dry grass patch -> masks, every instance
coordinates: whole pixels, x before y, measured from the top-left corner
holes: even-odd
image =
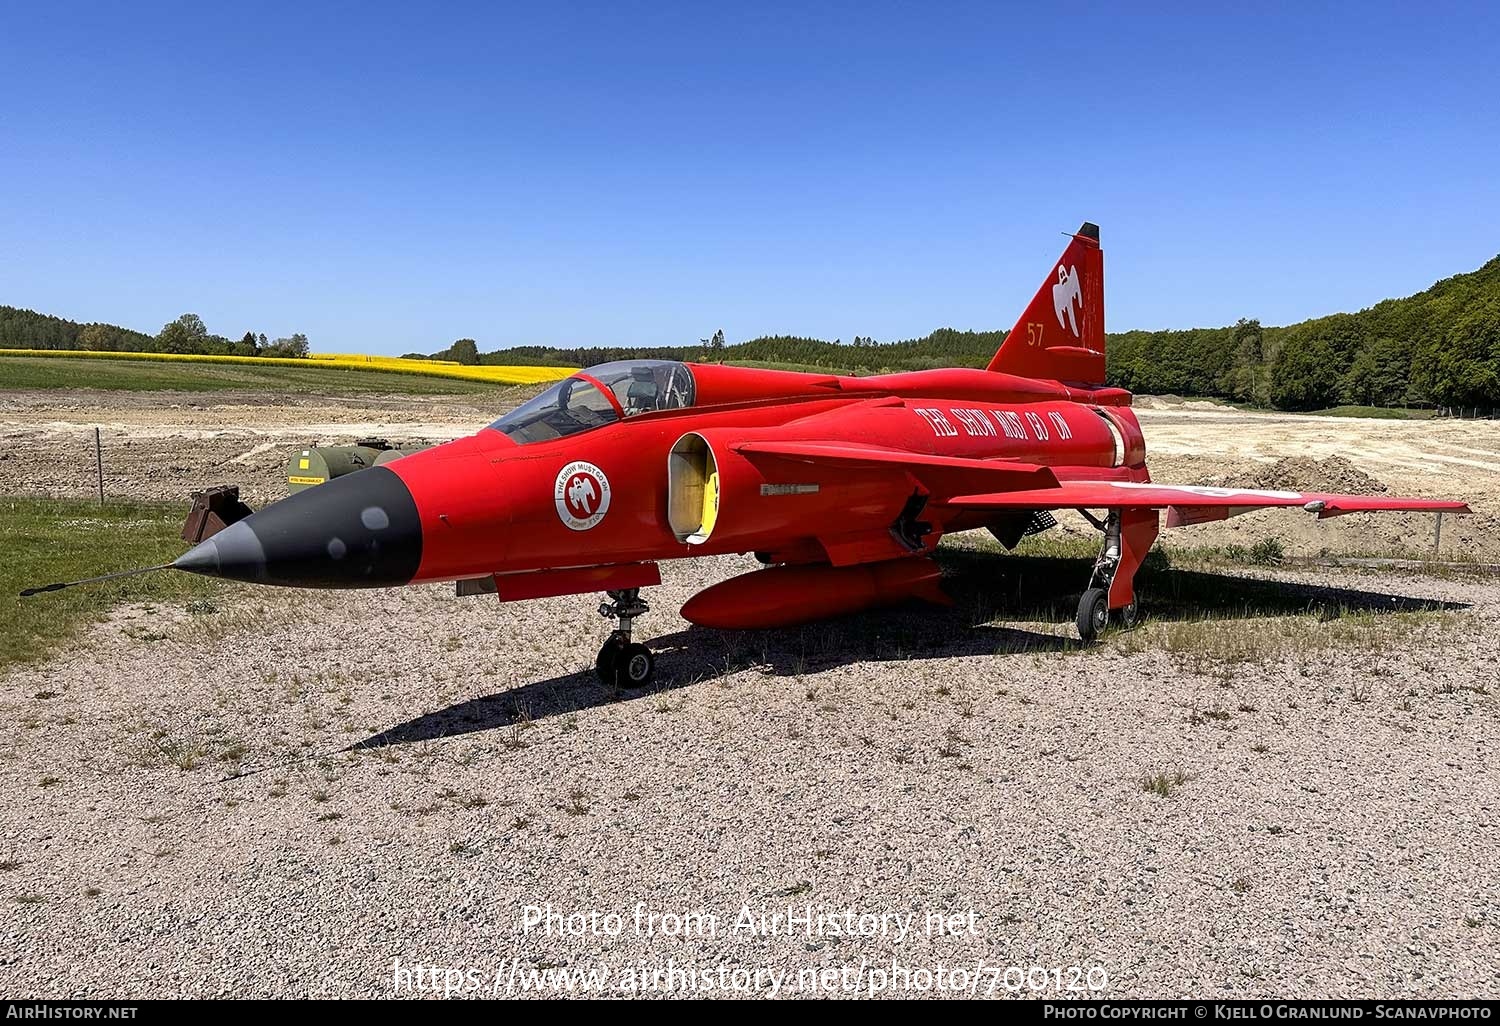
[[[1159,650],[1199,668],[1221,665],[1264,663],[1334,651],[1376,653],[1405,651],[1421,641],[1462,627],[1468,618],[1466,612],[1453,610],[1376,612],[1337,610],[1321,610],[1298,616],[1193,619],[1149,622],[1136,631],[1114,635],[1110,639],[1117,650],[1132,654]]]
[[[570,793],[566,802],[558,804],[557,808],[570,816],[578,817],[587,815],[591,808],[589,801],[591,796],[586,792],[580,789],[574,789]]]
[[[1178,789],[1188,781],[1190,776],[1180,769],[1146,771],[1142,776],[1141,785],[1143,790],[1148,793],[1163,798],[1171,797]]]

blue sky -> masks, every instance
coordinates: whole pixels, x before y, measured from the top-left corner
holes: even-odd
[[[220,334],[306,332],[319,351],[428,352],[466,335],[482,345],[686,344],[722,327],[732,341],[772,332],[895,340],[941,327],[1009,328],[1071,230],[1086,218],[1103,225],[1110,330],[1216,325],[1253,315],[1273,324],[1364,306],[1476,267],[1500,251],[1500,17],[1496,4],[1205,5],[723,4],[78,4],[9,4],[0,24],[0,303],[150,330],[189,310]]]

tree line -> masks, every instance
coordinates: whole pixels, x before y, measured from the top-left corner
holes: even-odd
[[[1473,272],[1446,278],[1417,295],[1385,301],[1357,313],[1336,314],[1282,327],[1267,327],[1250,317],[1228,327],[1111,333],[1106,340],[1107,383],[1139,393],[1213,397],[1284,410],[1311,410],[1346,405],[1500,409],[1500,256]],[[605,347],[562,348],[525,346],[482,354],[481,363],[577,366],[634,358],[766,363],[869,373],[956,366],[985,367],[1007,333],[944,328],[918,339],[884,343],[859,335],[849,344],[797,336],[765,336],[726,346],[722,331],[696,345],[647,348]]]
[[[766,336],[735,344],[725,344],[722,331],[696,345],[649,347],[590,347],[566,348],[523,346],[482,354],[479,360],[486,364],[582,366],[612,361],[644,358],[769,363],[867,373],[960,366],[985,367],[1005,336],[1004,331],[961,331],[944,327],[922,338],[893,342],[878,342],[869,337],[856,336],[851,343],[788,335]]]
[[[1114,333],[1107,337],[1107,382],[1140,393],[1214,397],[1285,410],[1312,410],[1342,404],[1500,409],[1500,256],[1473,272],[1450,277],[1415,295],[1386,301],[1359,312],[1336,314],[1282,327],[1268,327],[1248,316],[1227,327]],[[518,347],[480,354],[474,338],[460,339],[438,353],[406,355],[473,364],[584,366],[616,360],[648,358],[742,362],[861,373],[930,369],[950,366],[985,367],[1007,333],[943,328],[921,338],[887,342],[856,334],[850,343],[789,335],[764,336],[730,345],[721,329],[694,344],[654,347]],[[307,357],[309,340],[301,333],[273,340],[249,331],[236,341],[210,333],[197,314],[185,314],[164,326],[155,336],[108,324],[82,324],[24,309],[0,306],[0,348],[74,349],[254,356]]]
[[[1321,409],[1342,404],[1494,409],[1500,406],[1500,260],[1497,256],[1476,271],[1448,278],[1413,296],[1385,301],[1357,313],[1325,316],[1284,327],[1263,327],[1257,319],[1242,319],[1231,327],[1157,332],[1134,331],[1110,336],[1106,352],[1110,383],[1141,393],[1203,395],[1289,410]]]
[[[246,332],[238,341],[210,333],[198,314],[186,313],[168,323],[155,335],[105,323],[81,323],[16,307],[0,306],[0,348],[103,351],[289,358],[306,358],[309,353],[309,343],[305,333],[269,340],[264,333]]]

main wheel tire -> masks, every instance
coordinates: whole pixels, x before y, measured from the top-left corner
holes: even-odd
[[[1108,625],[1109,615],[1107,591],[1092,587],[1084,592],[1079,602],[1076,625],[1081,640],[1091,644]]]
[[[625,646],[620,652],[615,664],[616,679],[619,687],[629,689],[638,689],[648,686],[654,678],[654,657],[649,648],[640,643],[632,643]]]
[[[1120,627],[1127,630],[1134,629],[1140,622],[1139,600],[1137,599],[1125,606],[1113,612]]]

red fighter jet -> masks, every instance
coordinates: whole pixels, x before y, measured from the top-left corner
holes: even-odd
[[[782,627],[917,598],[943,600],[932,552],[946,533],[985,528],[1007,546],[1054,523],[1050,511],[1076,508],[1102,531],[1102,547],[1078,606],[1077,629],[1086,642],[1115,620],[1131,626],[1140,614],[1132,579],[1158,533],[1162,509],[1169,527],[1214,521],[1265,507],[1294,507],[1326,517],[1371,510],[1468,511],[1462,502],[1156,484],[1147,472],[1145,442],[1126,390],[1105,386],[1103,262],[1097,225],[1082,225],[986,369],[951,369],[851,377],[648,360],[609,363],[574,374],[473,435],[310,488],[236,521],[169,564],[170,568],[255,583],[318,588],[380,587],[455,580],[460,594],[495,594],[501,602],[605,591],[600,613],[618,623],[598,654],[597,667],[605,682],[635,688],[653,680],[654,658],[632,635],[633,622],[648,610],[640,590],[660,583],[660,560],[751,552],[766,566],[709,587],[683,606],[686,620],[725,630]]]

